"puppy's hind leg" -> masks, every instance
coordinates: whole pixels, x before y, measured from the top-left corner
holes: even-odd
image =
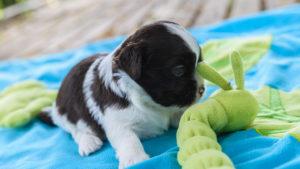
[[[66,131],[70,133],[75,141],[79,146],[79,154],[82,156],[86,156],[98,150],[102,147],[103,143],[102,141],[92,130],[83,120],[79,120],[76,124],[69,121],[66,115],[61,115],[58,110],[58,109],[54,103],[51,115],[52,119],[56,125],[60,126],[62,128]]]
[[[83,156],[87,156],[90,154],[95,152],[101,148],[103,144],[102,140],[84,123],[82,121],[78,121],[77,126],[76,124],[77,130],[78,131],[73,132],[72,135],[74,139],[78,144],[79,148],[78,150],[80,155]]]

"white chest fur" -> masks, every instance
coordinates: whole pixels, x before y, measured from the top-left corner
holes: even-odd
[[[107,108],[105,112],[103,124],[104,129],[108,128],[112,129],[111,125],[115,129],[120,129],[127,128],[131,130],[136,133],[139,137],[140,138],[147,138],[156,136],[161,134],[166,130],[168,129],[170,123],[171,113],[160,112],[150,111],[152,112],[147,111],[143,111],[132,105],[124,109],[121,109],[114,107]]]

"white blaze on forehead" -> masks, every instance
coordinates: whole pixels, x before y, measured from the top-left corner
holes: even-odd
[[[176,24],[170,23],[163,23],[171,33],[175,34],[181,37],[192,51],[196,54],[196,65],[197,65],[200,54],[200,48],[198,44],[194,38],[192,37],[190,33],[185,30],[182,26]]]

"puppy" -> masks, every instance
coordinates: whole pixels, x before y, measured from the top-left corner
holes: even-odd
[[[48,123],[52,122],[71,134],[75,141],[79,146],[79,155],[86,156],[100,149],[105,139],[107,139],[116,151],[116,155],[119,160],[119,168],[121,169],[150,158],[145,152],[141,143],[140,139],[150,138],[161,134],[171,126],[177,127],[181,114],[189,106],[201,98],[205,90],[202,78],[197,75],[195,67],[202,61],[200,47],[192,36],[182,27],[176,23],[164,21],[160,21],[142,27],[129,37],[118,47],[112,53],[106,54],[98,54],[88,57],[73,67],[62,83],[56,101],[53,106],[51,111],[42,111],[40,115],[40,119]]]

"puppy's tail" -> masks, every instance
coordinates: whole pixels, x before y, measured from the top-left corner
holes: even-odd
[[[43,122],[51,126],[56,126],[53,121],[51,117],[51,115],[52,107],[47,107],[43,109],[42,109],[38,116],[38,119]]]

